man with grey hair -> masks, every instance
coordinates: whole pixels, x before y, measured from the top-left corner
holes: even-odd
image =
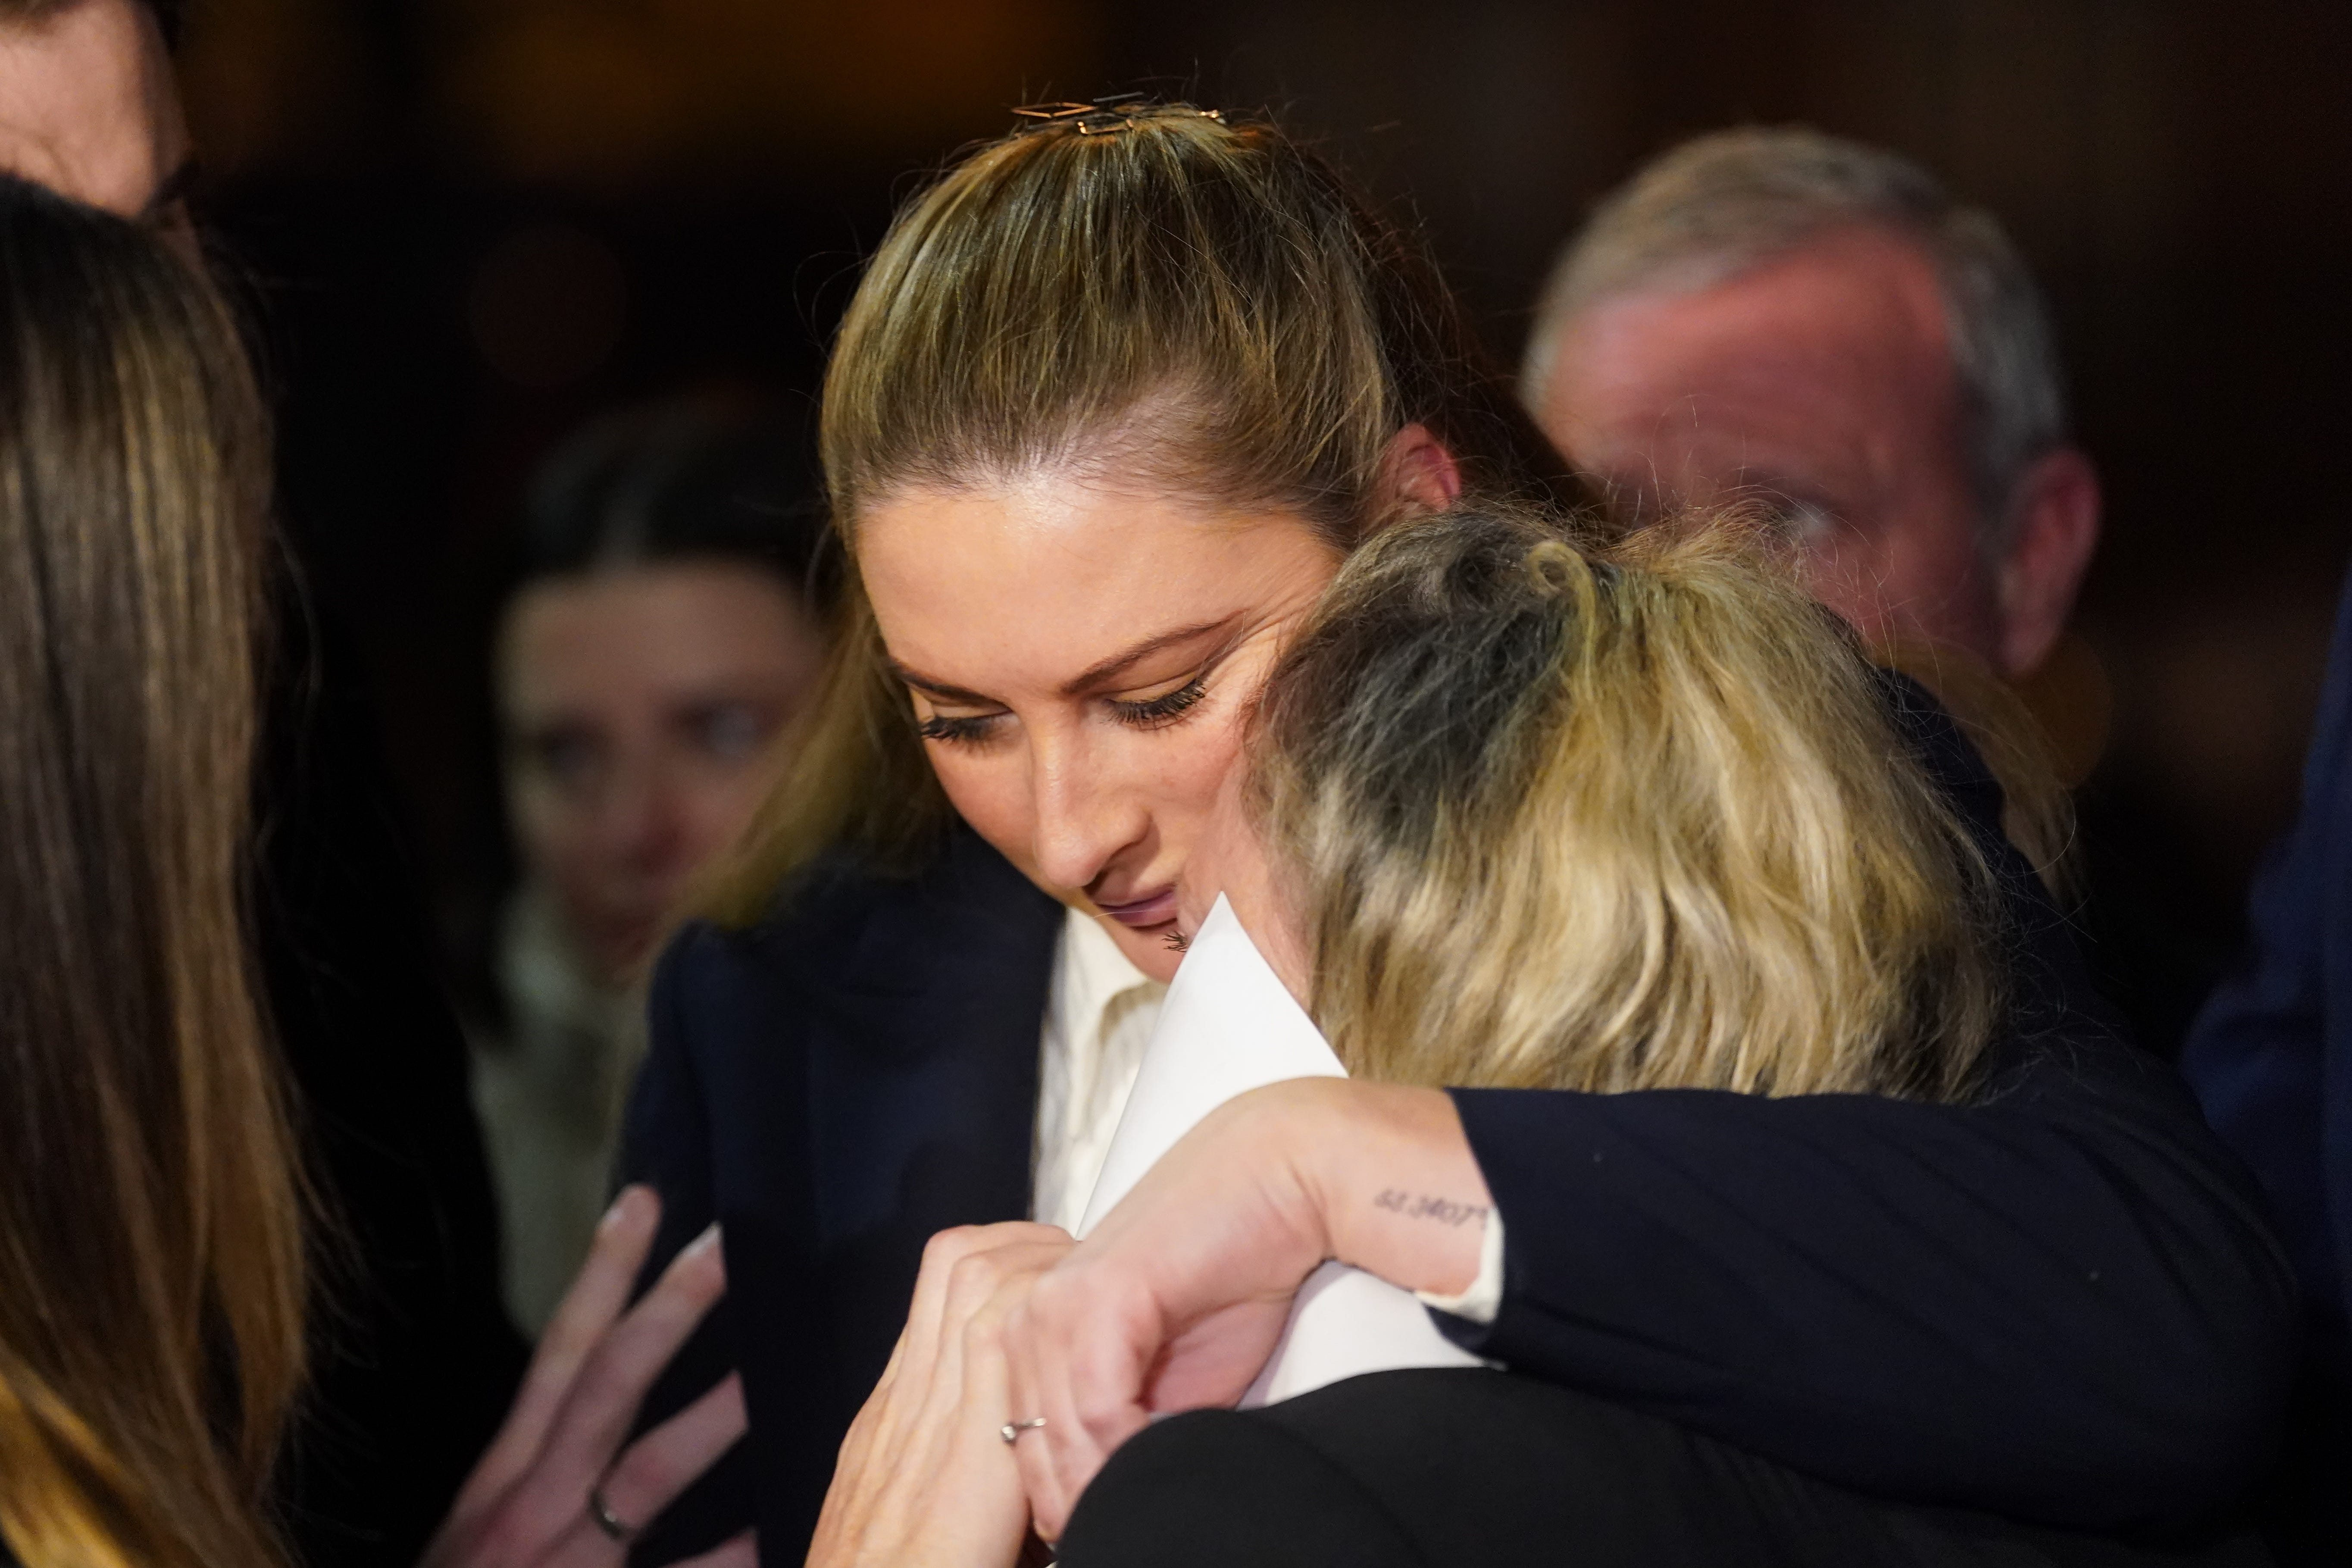
[[[2022,261],[1991,216],[1957,204],[1931,176],[1901,157],[1804,129],[1745,129],[1703,136],[1666,153],[1606,201],[1559,258],[1543,296],[1526,360],[1522,394],[1549,435],[1633,516],[1675,504],[1752,498],[1779,510],[1805,551],[1815,594],[1870,636],[1928,641],[1976,654],[2002,675],[2020,676],[2040,665],[2060,636],[2096,541],[2102,499],[2095,468],[2069,439],[2063,380],[2039,293]]]

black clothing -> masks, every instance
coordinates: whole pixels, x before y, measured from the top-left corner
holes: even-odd
[[[278,1501],[301,1561],[326,1568],[411,1568],[499,1424],[518,1384],[527,1352],[499,1302],[496,1212],[470,1098],[466,1045],[434,975],[419,910],[387,799],[373,722],[348,649],[320,644],[296,593],[281,593],[280,644],[266,717],[257,811],[260,866],[255,904],[267,1004],[295,1091],[295,1114],[312,1176],[338,1232],[314,1249],[319,1289],[313,1332],[314,1378],[292,1435]]]
[[[756,1520],[766,1563],[801,1562],[847,1426],[870,1393],[904,1324],[922,1245],[940,1229],[1027,1215],[1041,1024],[1063,910],[973,834],[960,831],[934,866],[915,882],[881,880],[834,867],[816,874],[788,910],[741,937],[692,927],[663,959],[652,996],[652,1051],[632,1100],[622,1162],[624,1180],[652,1182],[666,1205],[648,1279],[716,1217],[723,1219],[729,1294],[649,1397],[642,1425],[674,1412],[740,1364],[751,1423],[749,1437],[656,1526],[633,1560],[657,1563],[717,1544]]]
[[[2242,966],[2210,998],[2182,1054],[2182,1068],[2220,1134],[2248,1162],[2263,1184],[2304,1287],[2308,1352],[2290,1466],[2276,1489],[2273,1543],[2291,1562],[2352,1563],[2352,581],[2347,583],[2339,605],[2326,685],[2305,766],[2301,817],[2267,862],[2251,899],[2252,945]]]
[[[1058,1547],[1067,1568],[1467,1568],[1557,1562],[1586,1568],[2252,1568],[2267,1559],[2243,1536],[2157,1550],[2021,1525],[1997,1517],[1883,1503],[1843,1490],[1626,1406],[1523,1377],[1445,1369],[1360,1375],[1259,1411],[1200,1411],[1162,1421],[1124,1444],[1088,1489]]]
[[[2018,1029],[1999,1049],[1994,1093],[1967,1110],[1846,1096],[1776,1100],[1706,1093],[1458,1093],[1465,1128],[1507,1224],[1507,1293],[1492,1330],[1449,1330],[1522,1372],[1596,1394],[1856,1491],[2084,1530],[2186,1528],[2231,1506],[2265,1457],[2294,1352],[2294,1287],[2245,1179],[2166,1069],[2127,1048],[2086,986],[2062,923],[2021,859],[2000,845],[2021,950]],[[725,1222],[730,1314],[704,1333],[651,1414],[677,1407],[730,1365],[741,1366],[751,1413],[755,1498],[722,1478],[698,1492],[654,1561],[757,1517],[768,1562],[799,1560],[847,1422],[879,1374],[905,1314],[925,1237],[940,1227],[1026,1214],[1041,1017],[1061,910],[968,830],[958,830],[929,871],[896,882],[831,864],[748,932],[689,927],[665,957],[656,984],[652,1051],[630,1114],[624,1168],[666,1194],[664,1258],[715,1216]],[[1942,712],[1906,684],[1904,720],[1961,810],[1997,845],[2000,793]]]

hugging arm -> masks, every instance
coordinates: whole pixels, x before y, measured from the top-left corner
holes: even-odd
[[[2246,1184],[2167,1069],[2110,1039],[2043,1048],[1987,1102],[1958,1108],[1846,1095],[1772,1100],[1708,1092],[1454,1091],[1323,1079],[1273,1085],[1230,1102],[1197,1126],[1016,1310],[1010,1324],[1014,1410],[1050,1421],[1017,1455],[1042,1530],[1056,1535],[1097,1468],[1155,1412],[1232,1402],[1272,1350],[1292,1292],[1318,1260],[1333,1256],[1412,1289],[1458,1293],[1476,1270],[1475,1226],[1453,1216],[1490,1205],[1505,1218],[1505,1289],[1491,1326],[1441,1319],[1462,1342],[1514,1370],[1660,1415],[1826,1481],[1892,1501],[1944,1504],[2067,1528],[2128,1531],[2194,1525],[2233,1505],[2264,1458],[2295,1353],[2293,1282]]]
[[[1626,1402],[1827,1479],[1890,1499],[1969,1507],[2052,1524],[2095,1529],[2189,1523],[2234,1502],[2264,1458],[2295,1353],[2293,1280],[2245,1184],[2168,1072],[2110,1040],[2047,1052],[1985,1104],[1954,1108],[1847,1095],[1768,1100],[1691,1090],[1604,1097],[1525,1091],[1456,1091],[1463,1125],[1507,1224],[1506,1290],[1492,1326],[1454,1325],[1457,1338],[1516,1369]]]

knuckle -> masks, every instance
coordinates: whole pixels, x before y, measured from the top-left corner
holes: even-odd
[[[641,1526],[646,1521],[641,1515],[652,1511],[644,1500],[656,1500],[653,1507],[667,1500],[686,1478],[677,1474],[678,1468],[660,1445],[649,1439],[634,1446],[614,1468],[604,1485],[605,1497],[617,1512]]]
[[[1005,1338],[1005,1314],[1001,1311],[984,1310],[974,1315],[964,1326],[964,1339],[968,1350],[980,1350],[992,1352],[1003,1349]]]
[[[1055,1268],[1041,1275],[1026,1297],[1030,1310],[1041,1321],[1061,1321],[1076,1309],[1078,1298],[1085,1292],[1085,1285],[1071,1272]]]
[[[951,1268],[980,1244],[981,1226],[964,1226],[943,1230],[933,1235],[925,1245],[922,1264],[924,1271]]]
[[[959,1299],[968,1300],[973,1297],[992,1293],[1003,1277],[1002,1262],[993,1253],[975,1252],[962,1257],[954,1264],[950,1276],[951,1289]]]

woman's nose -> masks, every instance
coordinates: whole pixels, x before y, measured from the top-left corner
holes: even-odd
[[[620,769],[600,811],[602,849],[616,869],[636,877],[660,876],[667,872],[685,847],[684,814],[674,783],[660,767],[637,759],[635,765]]]
[[[1055,886],[1078,890],[1091,886],[1126,848],[1145,837],[1150,819],[1141,794],[1102,768],[1101,760],[1072,747],[1038,747],[1032,766],[1034,817],[1034,846],[1039,874]]]

